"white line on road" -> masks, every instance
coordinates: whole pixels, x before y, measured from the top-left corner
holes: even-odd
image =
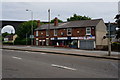
[[[39,53],[42,54],[48,54],[46,53]]]
[[[12,51],[16,51],[14,50],[9,50]]]
[[[30,51],[26,51],[24,52],[28,52]]]
[[[111,64],[117,69],[118,69],[118,65],[116,65],[112,63]]]
[[[76,70],[76,69],[64,66],[59,65],[51,64],[52,67],[56,67],[65,69],[72,70]]]
[[[13,56],[12,58],[21,60],[22,58],[17,57]]]

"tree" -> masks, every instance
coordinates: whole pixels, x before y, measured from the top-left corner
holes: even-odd
[[[117,23],[118,28],[119,28],[116,32],[117,36],[116,37],[117,39],[120,38],[120,14],[117,14],[115,18]]]
[[[62,20],[58,19],[58,22],[61,22],[59,23],[64,22]],[[52,19],[51,22],[51,23],[55,23],[54,22],[55,19]]]
[[[71,17],[66,19],[68,20],[66,21],[70,21],[81,20],[91,20],[91,18],[86,16],[82,16],[75,14]]]
[[[2,33],[2,37],[4,38],[5,36],[10,35],[9,33],[5,32],[6,33]]]
[[[18,31],[16,32],[19,37],[19,38],[23,39],[26,38],[26,33],[28,37],[29,36],[31,35],[31,29],[32,21],[28,21],[26,22],[25,22],[19,25],[21,26],[18,27]],[[35,19],[33,22],[33,30],[37,28],[37,21]]]

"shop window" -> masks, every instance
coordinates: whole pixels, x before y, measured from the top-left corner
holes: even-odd
[[[36,31],[36,36],[38,36],[38,31]]]
[[[36,44],[38,47],[38,40],[36,40]]]
[[[54,29],[54,36],[57,36],[57,29]]]
[[[88,27],[86,29],[86,35],[91,35],[91,29],[92,28]]]
[[[67,35],[70,36],[72,35],[72,28],[68,28],[67,31]]]

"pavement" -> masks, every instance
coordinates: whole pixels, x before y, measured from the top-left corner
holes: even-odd
[[[108,56],[108,51],[93,50],[85,50],[77,49],[65,48],[61,48],[49,46],[50,47],[42,46],[44,47],[38,46],[26,46],[18,45],[20,46],[12,45],[3,45],[2,49],[3,48],[4,49],[15,50],[26,51],[37,52],[41,52],[54,54],[58,54],[69,55],[76,56],[91,57],[96,58],[109,59],[116,60],[120,60],[120,52],[114,52],[112,51],[110,56]]]

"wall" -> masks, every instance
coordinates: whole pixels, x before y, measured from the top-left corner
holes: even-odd
[[[108,42],[107,44],[107,39],[103,39],[103,36],[106,36],[107,31],[106,30],[106,26],[103,21],[104,20],[101,20],[96,27],[96,48],[98,45],[100,49],[100,46],[102,46],[101,49],[103,46],[107,46]]]

